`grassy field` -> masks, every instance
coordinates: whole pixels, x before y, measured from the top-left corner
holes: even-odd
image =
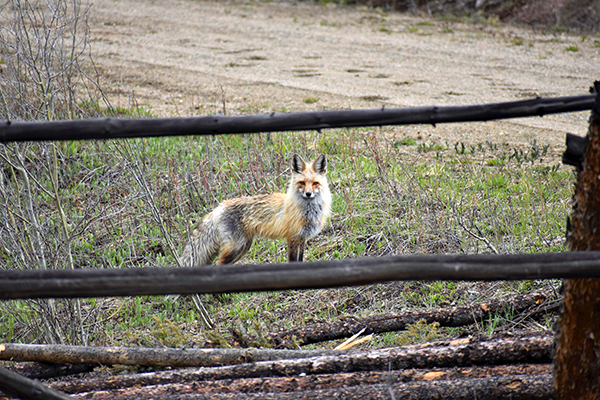
[[[329,178],[334,200],[333,215],[325,230],[309,243],[307,261],[420,253],[501,253],[548,252],[565,250],[563,238],[574,173],[547,155],[546,145],[532,142],[529,148],[519,150],[491,142],[470,146],[459,143],[419,143],[409,137],[397,137],[381,128],[192,138],[158,138],[143,140],[16,145],[3,146],[2,220],[6,221],[1,239],[0,269],[39,268],[42,259],[47,268],[119,268],[173,265],[194,222],[227,198],[286,190],[291,155],[296,152],[308,159],[324,152],[329,160]],[[0,303],[0,339],[6,342],[61,342],[71,344],[169,346],[235,345],[235,335],[246,336],[258,344],[264,333],[301,324],[393,312],[420,307],[441,307],[539,290],[552,295],[559,283],[555,281],[529,281],[521,282],[399,282],[353,288],[202,296],[216,326],[206,331],[190,298],[151,297],[41,301],[12,301]],[[523,329],[523,325],[512,324],[510,316],[499,316],[474,328],[441,328],[434,326],[416,326],[405,332],[380,335],[362,346],[375,347],[463,335],[471,332],[492,333],[496,328]],[[259,239],[241,263],[285,262],[286,243]],[[527,323],[526,329],[550,328],[554,316],[548,315],[545,320]]]
[[[563,251],[566,216],[569,212],[573,171],[560,165],[558,154],[549,154],[549,145],[532,141],[526,149],[489,141],[474,144],[426,142],[382,128],[236,136],[159,138],[140,140],[12,144],[0,146],[0,270],[25,269],[122,268],[174,265],[194,223],[224,199],[286,190],[292,153],[308,158],[324,153],[328,158],[330,187],[333,193],[333,215],[325,230],[308,244],[307,261],[422,253],[518,253]],[[62,300],[0,301],[0,342],[165,346],[233,346],[241,338],[260,346],[266,333],[306,323],[337,320],[425,307],[441,307],[536,291],[555,296],[559,281],[523,281],[515,282],[397,282],[341,289],[232,294],[201,297],[216,326],[207,330],[191,297],[150,297]],[[83,11],[76,9],[54,15],[55,20],[74,15],[67,23],[49,23],[34,11],[38,3],[22,2],[15,10],[15,18],[0,45],[7,77],[0,80],[3,101],[0,119],[49,120],[108,115],[127,117],[151,116],[150,109],[112,109],[97,84],[89,79],[97,72],[85,62],[87,31],[73,29]],[[416,323],[404,332],[379,335],[360,346],[373,347],[412,343],[473,333],[490,334],[497,330],[550,329],[555,316],[551,314],[528,320],[515,319],[509,312],[467,328],[444,328]],[[259,239],[241,263],[269,263],[286,261],[285,243]],[[65,76],[55,74],[52,65],[59,65]],[[25,45],[18,37],[38,38]],[[39,30],[39,26],[54,26],[56,30]]]

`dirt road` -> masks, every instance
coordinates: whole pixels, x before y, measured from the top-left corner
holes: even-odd
[[[486,24],[465,23],[346,7],[286,3],[228,2],[181,0],[142,1],[126,0],[95,0],[89,11],[93,57],[102,75],[102,83],[114,105],[129,108],[136,104],[151,108],[151,113],[163,116],[205,115],[225,110],[227,114],[350,108],[366,108],[429,105],[455,105],[518,100],[540,96],[563,96],[585,94],[594,79],[600,79],[600,38],[534,31],[491,22]],[[588,112],[496,122],[440,125],[436,128],[421,126],[392,128],[395,132],[429,142],[509,142],[513,145],[527,145],[535,138],[541,143],[550,143],[555,154],[562,152],[565,132],[586,134]]]

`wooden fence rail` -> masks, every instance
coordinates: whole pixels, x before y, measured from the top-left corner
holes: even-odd
[[[282,131],[317,130],[332,128],[419,124],[429,124],[491,120],[545,115],[559,113],[590,110],[594,103],[596,94],[581,96],[526,100],[522,101],[465,106],[433,106],[402,108],[386,108],[362,110],[346,110],[311,112],[280,113],[246,116],[215,116],[180,118],[125,119],[105,118],[48,122],[14,122],[6,121],[0,124],[0,143],[30,141],[107,139],[162,136],[237,134]]]
[[[600,278],[600,251],[507,255],[417,255],[363,258],[305,263],[285,263],[275,264],[202,266],[186,268],[152,268],[0,271],[0,299],[98,297],[107,296],[152,295],[237,292],[318,288],[362,285],[397,280],[511,280],[565,278]]]

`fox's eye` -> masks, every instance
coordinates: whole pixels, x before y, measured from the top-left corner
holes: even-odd
[[[305,185],[305,181],[300,181],[297,183],[301,186],[304,186]]]
[[[314,187],[318,187],[319,185],[319,183],[318,182],[314,182],[313,185]]]

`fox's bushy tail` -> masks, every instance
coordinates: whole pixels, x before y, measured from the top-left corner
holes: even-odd
[[[220,238],[216,223],[209,215],[194,230],[191,234],[189,239],[181,255],[180,260],[183,266],[187,267],[212,264],[214,260],[218,255],[220,251]]]

